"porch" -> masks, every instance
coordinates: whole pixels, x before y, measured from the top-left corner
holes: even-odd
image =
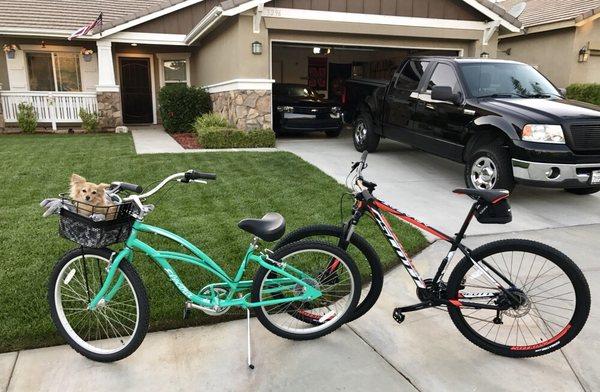
[[[57,130],[57,124],[77,124],[83,122],[79,116],[80,108],[93,113],[98,112],[97,94],[94,92],[48,92],[30,91],[26,92],[12,91],[0,91],[0,99],[2,112],[4,116],[4,120],[6,124],[13,125],[17,124],[18,106],[22,103],[27,103],[32,105],[36,114],[39,123],[47,123],[51,124],[53,130]]]

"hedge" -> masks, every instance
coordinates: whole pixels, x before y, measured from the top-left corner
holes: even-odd
[[[212,106],[210,96],[206,90],[196,87],[190,87],[181,84],[165,85],[160,91],[159,95],[160,113],[164,128],[169,132],[189,132],[193,127],[194,120],[199,116],[211,111]]]
[[[567,87],[567,92],[566,96],[567,98],[589,103],[597,105],[600,105],[600,84],[592,83],[585,83],[583,84],[572,84]]]
[[[203,148],[212,149],[235,148],[275,147],[275,133],[270,129],[261,129],[246,131],[230,127],[224,128],[222,127],[196,128],[199,143]]]

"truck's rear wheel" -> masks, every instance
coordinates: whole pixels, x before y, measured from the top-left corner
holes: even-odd
[[[507,150],[501,145],[487,145],[479,148],[470,156],[465,166],[465,172],[464,174],[466,185],[471,188],[480,189],[505,189],[511,191],[514,189],[515,183],[510,162],[510,157]]]
[[[575,194],[580,195],[587,195],[599,192],[600,191],[600,187],[596,186],[597,187],[577,188],[566,188],[565,191]]]
[[[353,138],[355,149],[360,152],[367,150],[369,152],[375,152],[379,144],[380,136],[375,133],[373,127],[373,122],[370,115],[362,112],[357,118],[355,122],[353,134]]]

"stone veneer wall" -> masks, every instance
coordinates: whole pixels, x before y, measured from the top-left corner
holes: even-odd
[[[271,90],[234,90],[224,92],[212,93],[211,96],[213,108],[213,112],[221,115],[238,128],[246,130],[255,129],[264,129],[271,128]]]
[[[121,98],[120,92],[97,92],[99,122],[99,126],[101,130],[114,130],[115,127],[123,125]]]

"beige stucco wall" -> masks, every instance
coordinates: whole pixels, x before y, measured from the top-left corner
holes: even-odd
[[[257,34],[253,33],[252,22],[252,17],[243,15],[228,20],[200,41],[192,51],[192,60],[191,77],[193,85],[205,86],[236,79],[265,79],[269,77],[269,61],[267,31],[263,23],[261,27],[261,32]],[[263,44],[263,55],[253,55],[251,51],[251,43],[257,40]]]
[[[571,69],[577,64],[577,56],[573,54],[574,48],[573,48],[575,33],[575,28],[569,28],[567,29],[562,29],[501,39],[499,43],[499,47],[498,58],[512,60],[527,63],[535,67],[553,82],[557,87],[566,87],[570,82]],[[511,49],[511,54],[507,55],[501,51],[509,49]]]
[[[595,52],[599,55],[590,55],[588,61],[580,63],[577,61],[579,49],[591,42],[592,48],[600,49],[600,19],[596,19],[579,26],[576,30],[571,54],[569,58],[575,61],[571,67],[570,78],[570,83],[600,83],[600,52]]]

